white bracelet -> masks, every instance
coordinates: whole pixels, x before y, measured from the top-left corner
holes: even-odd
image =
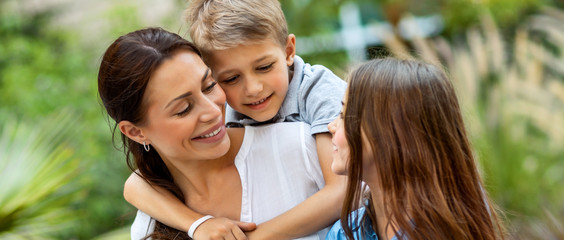
[[[195,237],[193,236],[196,229],[204,222],[214,217],[210,215],[205,215],[207,216],[202,217],[194,222],[190,227],[187,233],[189,237],[193,239]]]

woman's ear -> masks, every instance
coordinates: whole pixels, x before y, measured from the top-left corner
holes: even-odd
[[[293,64],[295,55],[296,53],[296,46],[295,44],[296,38],[294,34],[289,34],[287,38],[287,40],[285,50],[286,56],[287,66],[291,66]]]
[[[120,131],[126,136],[134,141],[139,143],[140,144],[146,143],[147,144],[151,144],[149,139],[143,134],[143,130],[132,123],[128,121],[124,120],[119,122],[118,126]]]

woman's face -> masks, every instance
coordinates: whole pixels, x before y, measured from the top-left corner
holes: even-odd
[[[160,67],[156,70],[148,83],[144,98],[147,108],[146,123],[140,127],[151,146],[157,150],[163,159],[170,160],[201,160],[217,158],[224,155],[230,147],[230,141],[225,130],[222,113],[222,109],[226,99],[224,93],[214,80],[210,71],[198,55],[190,51],[180,49],[172,58],[164,61]]]
[[[345,96],[342,104],[342,108],[341,112],[337,118],[328,125],[329,130],[333,136],[332,138],[333,148],[333,159],[331,167],[332,171],[336,174],[341,175],[346,175],[347,171],[348,162],[350,157],[349,146],[345,136],[344,124],[343,117],[344,111],[346,107]]]

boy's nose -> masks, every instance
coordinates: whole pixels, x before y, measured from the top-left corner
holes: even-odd
[[[258,79],[247,79],[245,89],[246,87],[246,92],[248,96],[256,96],[263,90],[263,86],[262,82]]]

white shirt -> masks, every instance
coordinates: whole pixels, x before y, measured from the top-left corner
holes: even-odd
[[[253,222],[259,224],[269,220],[281,214],[297,205],[321,189],[325,184],[317,156],[315,140],[310,133],[310,126],[302,122],[286,122],[254,127],[246,126],[244,138],[240,149],[234,161],[241,179],[242,191],[242,201],[240,221]],[[139,210],[131,229],[131,238],[136,240],[144,237],[154,230],[154,219]],[[327,228],[317,233],[300,239],[325,239]]]

